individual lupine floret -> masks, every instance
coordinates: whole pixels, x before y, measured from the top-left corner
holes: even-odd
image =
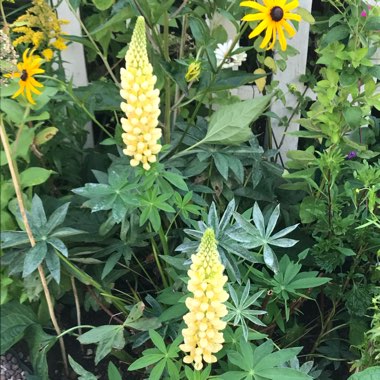
[[[214,354],[221,350],[224,339],[222,331],[226,326],[226,322],[221,320],[227,313],[227,308],[223,303],[229,298],[228,293],[222,288],[227,280],[227,276],[223,275],[224,267],[221,263],[217,249],[217,244],[213,230],[210,228],[205,231],[200,243],[197,254],[191,256],[192,264],[188,272],[189,279],[187,289],[194,294],[186,299],[186,305],[189,311],[183,318],[187,326],[182,332],[184,339],[184,344],[180,345],[180,349],[188,354],[184,358],[184,363],[193,364],[196,370],[201,370],[203,367],[203,361],[207,363],[213,363],[218,360]]]
[[[157,128],[160,112],[159,105],[160,103],[159,90],[154,88],[157,78],[153,73],[153,69],[148,59],[146,44],[145,23],[144,17],[140,16],[137,20],[130,45],[125,57],[126,61],[126,68],[121,68],[121,96],[126,102],[121,102],[121,108],[126,114],[127,118],[121,118],[121,122],[124,132],[122,138],[127,147],[123,151],[125,155],[134,157],[130,160],[131,166],[138,166],[141,162],[143,167],[146,171],[150,169],[150,163],[154,163],[157,159],[156,155],[160,152],[161,146],[158,142],[162,134],[161,129]]]

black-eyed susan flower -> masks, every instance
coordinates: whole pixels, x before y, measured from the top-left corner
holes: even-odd
[[[295,0],[288,2],[288,0],[263,0],[263,4],[261,4],[256,1],[244,1],[240,3],[240,6],[251,8],[259,12],[245,15],[242,20],[247,21],[260,21],[256,28],[250,33],[249,38],[253,38],[257,36],[265,30],[266,30],[264,38],[260,46],[260,48],[274,49],[273,48],[278,37],[282,51],[286,50],[287,44],[285,32],[292,38],[296,32],[292,25],[287,20],[301,21],[301,16],[290,12],[299,6],[299,1]]]
[[[19,78],[19,89],[13,94],[12,98],[15,98],[22,94],[26,97],[27,101],[32,104],[36,104],[32,96],[32,93],[38,95],[42,93],[36,88],[42,88],[43,84],[37,81],[34,77],[34,75],[43,73],[46,71],[40,68],[43,59],[38,56],[33,54],[31,50],[29,54],[29,49],[26,49],[23,54],[23,61],[18,63],[17,66],[18,71],[10,74],[6,74],[6,77]]]
[[[161,151],[161,146],[158,142],[162,134],[161,129],[157,128],[158,124],[158,118],[160,114],[159,104],[160,104],[159,90],[154,88],[157,78],[153,73],[152,65],[149,63],[146,44],[145,21],[141,15],[137,20],[133,33],[130,45],[126,54],[126,68],[121,68],[121,89],[120,91],[121,97],[127,101],[121,103],[121,108],[126,114],[127,118],[121,118],[121,122],[124,132],[122,138],[127,147],[123,151],[125,155],[134,157],[130,160],[131,166],[136,166],[141,163],[145,171],[150,169],[150,163],[156,162],[156,155]]]
[[[227,313],[227,308],[223,303],[229,298],[228,293],[223,289],[228,277],[223,275],[224,267],[221,263],[217,249],[217,244],[213,230],[210,228],[205,231],[196,254],[191,256],[192,264],[188,272],[189,279],[187,288],[194,296],[186,298],[186,305],[189,311],[183,318],[187,326],[182,332],[184,339],[184,343],[180,345],[180,349],[188,354],[183,359],[185,363],[192,364],[197,371],[203,369],[203,361],[207,363],[213,363],[218,360],[214,354],[221,350],[224,339],[222,331],[226,326],[226,322],[221,320]]]

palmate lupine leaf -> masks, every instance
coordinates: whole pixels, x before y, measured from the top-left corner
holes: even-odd
[[[97,179],[101,180],[101,183],[88,183],[83,187],[71,190],[76,194],[89,199],[82,205],[86,207],[91,208],[92,212],[96,212],[104,210],[112,210],[112,215],[116,223],[120,223],[124,218],[129,208],[134,208],[139,205],[139,202],[136,195],[136,191],[139,186],[138,180],[129,166],[120,164],[116,162],[111,165],[108,171],[108,175],[104,173],[97,172],[96,175]],[[104,183],[105,177],[107,177],[107,183]]]
[[[288,348],[273,352],[274,347],[273,343],[270,339],[256,348],[241,338],[239,352],[234,351],[228,352],[228,357],[229,361],[241,370],[235,371],[229,371],[220,376],[218,379],[229,380],[245,379],[256,380],[267,379],[276,380],[280,379],[285,380],[312,380],[311,376],[297,369],[289,368],[284,367],[284,364],[295,357],[301,351],[302,347]]]
[[[245,248],[250,249],[261,247],[263,252],[263,258],[266,265],[277,274],[279,269],[278,260],[271,246],[286,248],[294,246],[297,242],[297,240],[286,238],[283,237],[285,236],[297,228],[298,224],[286,228],[278,232],[271,236],[277,223],[280,214],[279,205],[275,208],[269,218],[267,225],[265,227],[265,219],[257,203],[255,204],[252,211],[252,216],[253,224],[252,224],[242,216],[235,212],[234,215],[238,225],[240,228],[228,232],[229,237],[234,240],[241,243]]]
[[[226,302],[227,307],[229,312],[226,318],[227,322],[233,320],[233,326],[241,326],[243,330],[243,336],[246,342],[248,340],[248,336],[249,330],[247,324],[247,320],[257,325],[264,326],[266,325],[259,319],[255,316],[266,314],[266,311],[260,310],[253,310],[252,307],[265,291],[265,290],[260,291],[249,297],[249,292],[251,287],[249,279],[239,300],[237,293],[234,288],[228,283],[229,292],[232,302]]]
[[[0,237],[2,249],[11,248],[19,248],[19,254],[10,259],[8,264],[13,274],[22,271],[23,277],[28,276],[34,272],[40,264],[46,261],[46,265],[56,282],[60,283],[60,261],[57,255],[57,251],[68,257],[68,250],[61,238],[86,233],[83,231],[67,227],[60,227],[63,223],[66,217],[70,203],[66,203],[59,207],[47,218],[42,201],[37,194],[33,196],[30,212],[26,213],[36,244],[34,247],[30,247],[30,243],[25,231],[5,231],[1,232]],[[21,215],[18,209],[16,216],[20,220]]]
[[[201,239],[205,230],[210,226],[215,232],[215,236],[218,242],[218,251],[225,266],[231,280],[241,282],[241,277],[235,256],[243,260],[247,260],[251,263],[257,263],[262,261],[257,253],[249,251],[246,246],[239,241],[234,240],[229,236],[237,229],[232,223],[235,207],[234,198],[227,206],[223,216],[219,219],[215,205],[213,202],[208,213],[207,224],[202,221],[198,222],[198,230],[185,229],[184,231],[189,235],[199,240]],[[191,241],[192,242],[186,242],[178,246],[176,250],[190,254],[194,253],[200,243]]]

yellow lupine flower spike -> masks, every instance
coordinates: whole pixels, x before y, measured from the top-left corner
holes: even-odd
[[[126,102],[121,102],[121,108],[125,113],[128,118],[121,118],[121,122],[124,132],[122,138],[127,147],[123,151],[125,155],[133,157],[130,161],[131,166],[136,166],[141,163],[145,171],[150,169],[150,163],[156,162],[156,156],[160,151],[162,147],[158,142],[162,134],[161,129],[157,128],[158,124],[158,118],[160,114],[159,104],[160,104],[159,90],[154,88],[157,78],[153,73],[153,69],[148,59],[146,44],[145,23],[144,17],[140,16],[137,20],[130,45],[125,57],[126,63],[126,68],[121,68],[121,96]]]
[[[203,369],[203,361],[207,363],[214,363],[218,359],[213,355],[221,350],[224,339],[222,331],[226,326],[226,322],[221,320],[227,313],[227,308],[223,303],[229,298],[228,294],[223,288],[228,278],[223,275],[224,267],[221,263],[217,249],[217,244],[213,229],[210,228],[205,231],[196,254],[191,256],[192,264],[188,272],[189,279],[187,289],[194,294],[186,299],[186,305],[189,311],[183,318],[187,326],[182,332],[184,339],[184,344],[180,344],[180,349],[188,354],[184,358],[185,363],[192,364],[197,371]]]

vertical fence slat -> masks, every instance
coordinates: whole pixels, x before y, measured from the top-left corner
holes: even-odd
[[[299,81],[299,76],[305,73],[307,60],[309,37],[309,23],[300,21],[298,33],[293,38],[288,41],[290,45],[298,50],[299,54],[287,60],[287,67],[285,71],[279,71],[273,75],[273,80],[279,81],[278,88],[284,92],[286,101],[285,105],[280,101],[275,102],[272,106],[271,110],[281,117],[285,116],[290,117],[293,113],[297,103],[296,97],[290,93],[287,87],[288,84],[294,84],[302,93],[305,87]],[[284,134],[285,127],[279,125],[279,121],[272,118],[272,123],[273,135],[278,144],[283,140],[280,150],[281,157],[284,162],[286,161],[286,152],[290,150],[296,150],[298,145],[298,137]],[[295,122],[299,117],[300,113],[295,113],[286,132],[297,131],[299,128],[299,124]],[[300,0],[300,6],[311,12],[312,0]]]
[[[82,44],[75,42],[70,42],[67,49],[66,49],[61,52],[61,56],[63,61],[63,65],[67,79],[72,79],[74,87],[83,86],[88,85],[88,81],[85,58],[83,46]],[[53,0],[53,4],[57,5],[56,9],[59,18],[62,19],[68,20],[70,23],[62,26],[62,31],[70,35],[81,36],[81,28],[76,15],[72,13],[66,1]],[[85,147],[94,147],[94,142],[92,123],[87,123],[85,127],[88,133]],[[79,16],[79,11],[77,13]]]

